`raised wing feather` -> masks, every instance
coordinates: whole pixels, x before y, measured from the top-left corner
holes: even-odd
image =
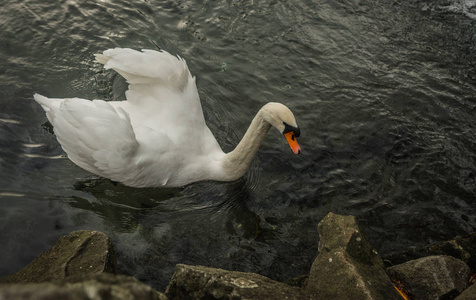
[[[140,128],[147,127],[167,135],[177,147],[193,148],[192,152],[199,151],[206,152],[215,151],[221,151],[220,147],[206,125],[194,77],[190,74],[186,62],[179,57],[174,56],[165,51],[144,50],[138,51],[126,48],[115,48],[96,55],[97,61],[104,64],[105,69],[113,69],[124,77],[130,85],[125,94],[128,101],[113,101],[112,106],[117,107],[123,107],[129,114],[139,140],[142,136]]]
[[[113,69],[123,76],[129,84],[161,84],[167,86],[173,86],[179,89],[183,89],[187,83],[189,77],[191,76],[186,63],[182,58],[174,56],[164,51],[142,50],[142,52],[126,48],[116,48],[114,49],[109,49],[100,54],[95,55],[98,62],[103,63],[106,69]]]

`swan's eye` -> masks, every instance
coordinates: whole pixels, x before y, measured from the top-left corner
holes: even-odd
[[[297,128],[295,128],[294,135],[295,133],[295,137],[299,137],[300,135],[300,130],[297,126]]]
[[[291,132],[293,133],[293,140],[294,138],[295,137],[299,137],[300,135],[300,129],[297,127],[292,126],[284,122],[283,123],[285,127],[283,134],[285,134]]]

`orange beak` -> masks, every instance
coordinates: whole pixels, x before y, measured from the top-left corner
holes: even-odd
[[[300,154],[301,150],[301,149],[298,143],[297,142],[295,135],[295,133],[291,131],[284,134],[285,137],[294,154]]]

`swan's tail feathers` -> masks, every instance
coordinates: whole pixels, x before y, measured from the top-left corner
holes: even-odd
[[[124,77],[129,84],[160,84],[168,86],[173,86],[179,89],[183,89],[191,76],[186,63],[182,58],[174,56],[165,51],[146,50],[138,51],[127,48],[108,49],[101,54],[95,54],[97,62],[103,63],[105,69],[113,69]]]
[[[56,111],[58,110],[63,99],[52,98],[48,98],[39,94],[35,93],[33,97],[36,102],[40,104],[46,113],[46,115],[49,121],[53,124],[55,117]]]
[[[46,97],[36,93],[33,96],[35,101],[41,105],[45,111],[49,111],[50,109],[48,105],[48,103],[49,99]]]
[[[102,54],[94,54],[96,61],[104,65],[105,64],[108,62],[109,59],[110,58]]]

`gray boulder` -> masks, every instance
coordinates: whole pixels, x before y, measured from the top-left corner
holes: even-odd
[[[63,279],[69,276],[91,274],[96,274],[105,272],[112,273],[116,273],[116,261],[114,252],[111,241],[106,234],[96,231],[83,230],[73,232],[68,235],[61,237],[52,248],[42,253],[29,264],[18,272],[12,275],[0,277],[0,283],[34,283],[45,282],[54,280]]]
[[[476,284],[473,284],[473,285],[464,290],[460,295],[455,298],[455,300],[472,300],[476,299]]]
[[[53,299],[58,300],[97,300],[101,299],[116,300],[166,300],[167,298],[164,294],[158,293],[148,286],[131,277],[102,273],[104,274],[72,276],[59,281],[40,283],[14,284],[4,284],[0,285],[0,300],[49,300]]]
[[[166,295],[171,299],[258,299],[262,300],[269,299],[311,299],[299,288],[289,286],[283,283],[277,282],[258,274],[229,271],[199,266],[193,266],[178,264],[169,285],[166,290]]]
[[[400,280],[406,290],[412,294],[415,299],[452,299],[459,294],[466,288],[470,272],[469,267],[462,261],[449,256],[430,256],[411,261],[388,268],[387,271],[390,277],[395,280]]]
[[[376,252],[366,240],[353,216],[344,216],[330,213],[317,225],[320,238],[318,247],[319,253],[312,266],[305,290],[319,299],[353,299],[401,299],[385,272],[383,262]]]

